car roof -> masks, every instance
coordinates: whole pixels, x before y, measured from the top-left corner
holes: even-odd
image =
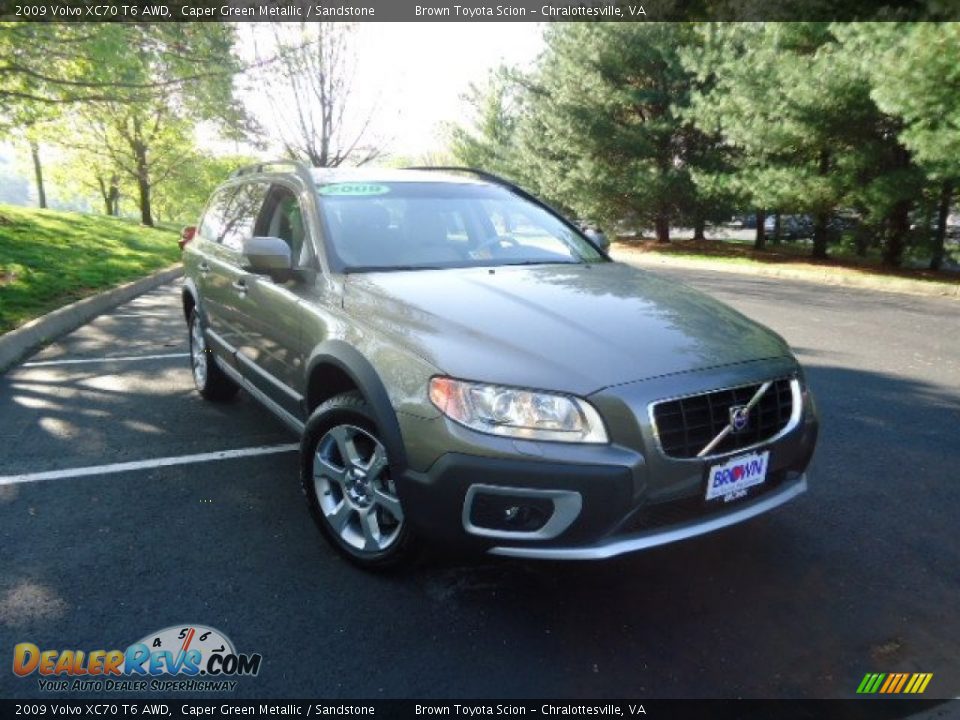
[[[487,185],[491,184],[481,178],[464,173],[456,173],[437,171],[409,169],[379,168],[316,168],[310,169],[316,183],[321,184],[344,182],[424,182]]]

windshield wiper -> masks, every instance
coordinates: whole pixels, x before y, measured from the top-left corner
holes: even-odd
[[[393,266],[349,266],[343,269],[345,274],[373,272],[419,271],[424,270],[433,270],[446,269],[440,266],[418,265],[395,265]]]
[[[492,267],[526,266],[537,265],[568,264],[581,264],[580,262],[573,260],[524,260],[524,261],[501,263]]]

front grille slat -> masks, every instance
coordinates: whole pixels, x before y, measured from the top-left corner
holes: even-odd
[[[732,406],[745,405],[760,388],[759,384],[716,391],[655,404],[652,411],[655,427],[663,453],[670,457],[686,459],[695,458],[705,445],[717,435],[729,423],[729,411]],[[710,454],[724,454],[757,444],[775,436],[786,427],[793,412],[793,394],[790,378],[782,378],[775,381],[752,410],[747,427],[739,433],[729,433]]]

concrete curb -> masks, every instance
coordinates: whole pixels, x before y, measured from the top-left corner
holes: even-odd
[[[905,278],[889,277],[879,278],[836,271],[831,268],[818,269],[771,265],[715,262],[667,254],[639,252],[628,247],[613,247],[613,259],[655,270],[659,267],[672,267],[770,277],[832,285],[930,297],[960,298],[960,284],[953,286]]]
[[[140,279],[124,284],[110,290],[77,301],[46,314],[0,336],[0,374],[46,344],[80,327],[99,315],[144,293],[181,276],[184,269],[179,263]]]

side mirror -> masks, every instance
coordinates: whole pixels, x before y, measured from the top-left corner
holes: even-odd
[[[292,259],[290,246],[282,239],[275,237],[253,237],[244,242],[242,248],[242,268],[253,273],[275,276],[286,276],[292,269]]]

